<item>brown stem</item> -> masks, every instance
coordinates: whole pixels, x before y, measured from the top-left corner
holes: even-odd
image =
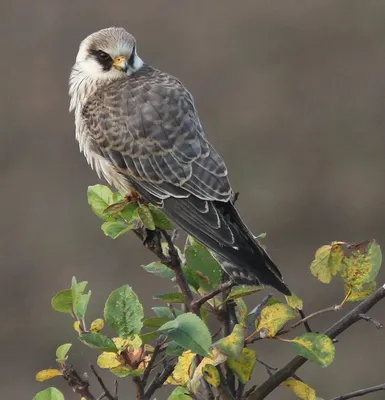
[[[61,368],[60,368],[64,378],[75,393],[79,394],[79,395],[87,400],[96,400],[96,397],[90,392],[89,388],[90,384],[89,384],[88,380],[81,378],[75,370],[72,365],[62,364]]]
[[[377,289],[373,294],[363,301],[357,306],[338,321],[335,324],[325,331],[326,335],[333,339],[346,330],[359,320],[361,319],[359,314],[365,314],[376,304],[385,297],[385,285]],[[294,374],[307,360],[307,359],[301,356],[297,356],[263,383],[249,396],[249,400],[262,400],[283,382]]]
[[[156,390],[163,386],[164,383],[171,374],[173,372],[175,365],[173,364],[170,364],[166,365],[162,373],[157,374],[146,390],[145,390],[143,398],[140,399],[142,400],[150,400],[152,396]]]
[[[209,300],[221,293],[236,285],[235,283],[231,281],[227,281],[218,286],[217,288],[209,292],[192,302],[191,307],[193,312],[194,311],[195,312],[200,309],[201,306]]]
[[[141,378],[138,375],[137,377],[133,377],[133,382],[135,383],[136,387],[136,400],[143,400],[144,396],[144,389]]]
[[[104,382],[100,376],[97,372],[94,366],[91,363],[90,368],[102,388],[104,392],[103,396],[109,400],[117,400],[117,395],[112,395],[106,386]]]

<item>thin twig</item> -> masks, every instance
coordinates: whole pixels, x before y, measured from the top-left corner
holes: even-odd
[[[360,319],[361,319],[371,323],[378,329],[384,328],[383,327],[383,325],[378,321],[369,316],[364,314],[361,314],[359,315]]]
[[[385,285],[379,288],[370,296],[362,302],[338,321],[331,327],[325,331],[326,335],[333,339],[346,330],[356,322],[361,319],[359,314],[365,314],[376,304],[385,297]],[[279,370],[272,376],[259,386],[253,394],[249,396],[249,400],[262,400],[285,380],[293,375],[302,365],[306,363],[307,359],[301,356],[297,356]]]
[[[267,372],[269,376],[272,376],[274,372],[275,372],[279,369],[278,368],[272,367],[261,360],[257,358],[256,357],[256,361],[265,367]]]
[[[346,400],[351,399],[356,397],[360,397],[370,393],[372,393],[380,391],[385,391],[385,383],[380,385],[358,390],[344,395],[338,396],[330,400]]]
[[[110,400],[117,400],[117,397],[113,396],[108,389],[104,383],[104,382],[100,376],[97,372],[95,368],[92,364],[90,364],[90,368],[97,380],[102,388],[104,392],[104,397]]]
[[[175,275],[175,280],[182,292],[185,296],[188,304],[186,304],[187,310],[191,310],[191,306],[194,300],[193,295],[185,277],[182,268],[181,262],[179,257],[178,252],[174,245],[173,241],[171,237],[166,230],[160,230],[167,243],[169,248],[169,254],[170,260],[168,265],[173,271]]]
[[[233,281],[227,281],[217,286],[217,288],[209,292],[192,302],[191,307],[194,312],[195,309],[195,311],[199,309],[203,304],[217,295],[231,288],[236,285]]]
[[[146,368],[143,374],[142,381],[142,385],[145,387],[147,383],[148,378],[154,366],[154,363],[157,357],[161,347],[164,342],[163,340],[162,342],[160,342],[155,345],[153,353],[151,359],[150,359]]]
[[[312,332],[312,329],[311,329],[309,324],[307,320],[305,320],[306,316],[303,310],[299,309],[298,310],[298,311],[302,319],[306,321],[304,321],[304,326],[307,332],[310,333]]]

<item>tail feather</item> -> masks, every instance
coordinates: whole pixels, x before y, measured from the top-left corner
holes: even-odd
[[[290,291],[283,281],[282,276],[278,268],[251,233],[243,222],[235,208],[231,203],[222,203],[216,204],[217,210],[223,217],[226,224],[226,230],[222,233],[226,234],[226,239],[222,243],[218,242],[218,234],[221,233],[217,230],[215,235],[210,235],[208,227],[203,228],[201,224],[196,224],[191,214],[188,219],[178,203],[188,201],[188,199],[166,199],[164,203],[163,211],[179,226],[207,247],[214,253],[224,269],[237,284],[242,284],[255,285],[262,284],[271,286],[286,295],[291,295]],[[229,227],[234,237],[233,245],[228,245],[228,231]]]

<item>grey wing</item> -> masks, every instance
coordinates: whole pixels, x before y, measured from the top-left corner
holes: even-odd
[[[164,74],[152,80],[128,82],[119,87],[110,86],[103,94],[103,101],[89,101],[83,113],[85,122],[101,154],[112,163],[119,173],[125,175],[130,183],[148,201],[161,205],[166,213],[180,226],[198,238],[201,233],[203,243],[206,237],[213,239],[221,245],[234,245],[234,236],[223,215],[216,206],[216,202],[227,202],[231,200],[232,192],[228,178],[226,166],[218,154],[205,137],[190,94],[176,79]]]

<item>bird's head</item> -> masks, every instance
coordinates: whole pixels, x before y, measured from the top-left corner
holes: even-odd
[[[136,51],[136,42],[134,37],[122,28],[111,27],[106,29],[101,30],[90,35],[81,42],[74,67],[74,69],[81,71],[91,78],[97,80],[120,78],[126,75],[130,75],[142,67],[143,63]]]

